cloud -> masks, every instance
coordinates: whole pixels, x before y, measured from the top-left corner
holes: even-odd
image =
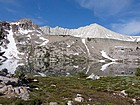
[[[16,10],[9,8],[5,7],[7,8],[4,8],[5,10],[13,14],[16,14],[18,12]]]
[[[140,21],[138,20],[131,20],[131,21],[120,23],[116,23],[111,25],[113,30],[115,30],[115,31],[123,34],[132,35],[136,35],[140,34]]]
[[[17,0],[0,0],[0,3],[6,4],[10,4],[16,6],[20,6],[20,5]]]
[[[89,9],[93,11],[94,11],[95,16],[99,17],[103,16],[101,17],[107,16],[111,16],[112,14],[112,16],[124,11],[127,10],[130,5],[131,5],[132,1],[133,0],[77,0],[75,1],[79,3],[81,7]]]

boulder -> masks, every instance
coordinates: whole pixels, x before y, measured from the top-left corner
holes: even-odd
[[[57,102],[50,102],[49,105],[57,105]]]

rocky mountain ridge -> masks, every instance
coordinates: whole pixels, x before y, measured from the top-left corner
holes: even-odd
[[[77,29],[72,30],[60,28],[40,27],[32,22],[31,20],[27,19],[22,19],[15,22],[1,22],[0,25],[0,43],[1,41],[0,48],[0,53],[2,54],[0,57],[1,61],[0,70],[7,68],[11,73],[15,73],[15,70],[22,71],[36,75],[55,75],[62,74],[67,75],[67,73],[73,73],[81,71],[86,71],[84,72],[89,73],[92,68],[86,64],[90,61],[95,62],[95,64],[100,63],[97,65],[104,65],[104,66],[93,68],[95,69],[103,71],[109,66],[117,62],[134,62],[139,64],[140,60],[140,45],[139,40],[133,37],[125,36],[115,33],[96,24],[95,24]],[[120,68],[117,72],[119,73]],[[107,61],[107,65],[104,64],[106,64]]]
[[[58,26],[54,28],[48,27],[50,26],[45,26],[40,28],[45,34],[50,35],[69,35],[77,37],[86,38],[104,38],[113,39],[127,41],[136,41],[138,37],[124,35],[117,33],[105,28],[105,27],[99,25],[95,23],[93,24],[91,24],[87,26],[82,27],[75,29],[70,29],[58,27]]]

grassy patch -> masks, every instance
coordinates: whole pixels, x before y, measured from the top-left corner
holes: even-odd
[[[74,98],[75,98],[77,94],[81,94],[84,99],[84,102],[79,103],[82,104],[88,104],[107,105],[127,105],[132,104],[131,102],[131,98],[134,98],[139,99],[140,95],[140,77],[102,77],[101,79],[97,80],[91,80],[83,78],[83,74],[82,73],[82,78],[76,77],[31,77],[38,80],[40,82],[33,82],[29,85],[31,85],[31,87],[36,87],[39,89],[33,88],[31,88],[30,93],[30,98],[31,100],[26,102],[22,101],[22,104],[19,102],[21,101],[16,99],[3,101],[6,100],[1,98],[0,99],[0,103],[5,105],[6,102],[7,104],[7,105],[13,101],[14,103],[14,101],[20,105],[24,105],[28,104],[29,105],[39,105],[42,103],[44,104],[42,105],[46,105],[50,102],[56,102],[61,105],[65,105],[67,102],[67,101],[71,100],[75,103],[73,104],[80,104],[76,102],[74,102]],[[125,96],[125,98],[118,95],[114,96],[113,94],[114,92],[116,93],[121,91],[124,90],[125,90],[128,95],[127,99]]]

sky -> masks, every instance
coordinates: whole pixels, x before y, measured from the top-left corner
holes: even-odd
[[[18,20],[22,18],[30,18],[32,21],[40,26],[49,26],[54,27],[58,26],[72,29],[88,25],[95,23],[99,24],[109,29],[122,34],[133,35],[139,35],[140,37],[140,0],[0,0],[0,20],[3,21],[14,21]]]

